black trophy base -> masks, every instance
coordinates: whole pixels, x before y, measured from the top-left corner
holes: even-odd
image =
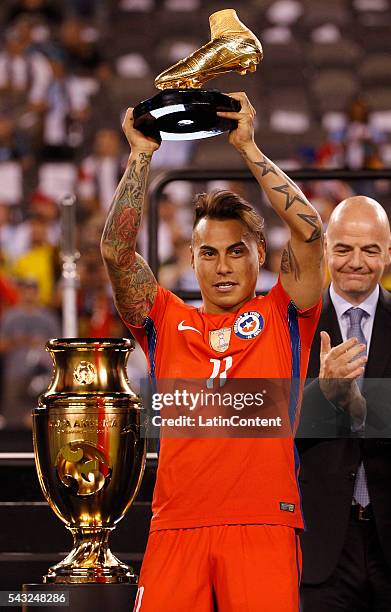
[[[69,593],[69,606],[65,607],[48,603],[41,605],[34,605],[24,604],[22,608],[22,612],[105,612],[113,611],[118,612],[130,612],[133,608],[137,592],[137,584],[23,584],[22,591],[27,594],[41,592],[49,595],[60,592],[65,592]]]
[[[237,112],[241,109],[240,102],[216,90],[182,89],[167,89],[163,90],[153,97],[146,100],[137,105],[133,110],[134,126],[145,135],[159,140],[195,140],[215,136],[232,129],[236,127],[237,122],[229,119],[218,117],[216,111]]]

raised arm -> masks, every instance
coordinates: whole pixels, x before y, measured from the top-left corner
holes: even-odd
[[[237,113],[217,113],[221,116],[238,120],[238,127],[230,133],[229,139],[244,159],[253,175],[268,197],[273,208],[290,229],[291,237],[283,253],[281,263],[281,281],[284,288],[294,302],[301,310],[313,305],[318,301],[322,291],[324,270],[323,261],[323,236],[321,219],[319,215],[296,184],[277,166],[263,154],[254,142],[254,123],[255,111],[244,93],[228,94],[241,102],[241,111]]]
[[[147,263],[136,251],[136,241],[141,221],[145,198],[147,180],[149,172],[150,162],[154,151],[158,148],[159,144],[150,138],[145,137],[133,127],[133,108],[128,108],[122,127],[129,143],[131,148],[131,152],[125,172],[117,188],[105,225],[101,242],[101,253],[112,284],[115,304],[125,322],[135,325],[141,325],[151,310],[157,291],[157,282]]]

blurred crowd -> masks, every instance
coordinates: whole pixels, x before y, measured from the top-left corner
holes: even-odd
[[[117,184],[126,164],[128,151],[120,130],[121,118],[129,103],[128,80],[129,72],[144,79],[145,69],[141,56],[125,57],[115,63],[103,43],[110,3],[103,0],[71,0],[65,3],[52,0],[9,0],[0,7],[1,32],[0,55],[0,427],[30,427],[30,409],[50,378],[51,366],[43,346],[49,338],[61,336],[61,269],[59,200],[67,193],[75,193],[77,198],[78,289],[77,294],[79,337],[125,336],[127,332],[115,312],[108,282],[100,257],[99,244],[105,217]],[[351,100],[342,122],[330,123],[321,146],[301,146],[290,161],[292,167],[344,167],[354,169],[385,167],[386,137],[371,121],[371,109],[362,95]],[[160,262],[160,283],[173,290],[197,290],[197,285],[190,265],[189,244],[192,218],[191,199],[200,186],[178,182],[170,185],[164,192],[159,203],[158,249]],[[390,193],[389,182],[349,184],[338,181],[318,182],[303,186],[308,196],[319,210],[325,223],[334,207],[341,199],[358,191],[378,198],[387,209]],[[228,182],[223,186],[239,192],[265,212],[268,243],[268,257],[257,288],[266,292],[274,283],[278,274],[281,253],[287,238],[286,232],[260,200],[259,194],[241,184]],[[153,173],[168,167],[196,165],[197,153],[194,143],[164,143],[154,162]],[[134,377],[145,371],[143,358],[137,353],[132,362]],[[145,224],[138,249],[146,256],[147,228]],[[204,190],[223,185],[203,184]]]

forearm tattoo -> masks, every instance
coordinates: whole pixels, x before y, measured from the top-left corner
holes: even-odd
[[[288,242],[287,248],[283,251],[282,255],[281,264],[280,268],[282,273],[286,274],[293,273],[296,281],[300,280],[300,269],[298,261],[294,253],[290,242]]]
[[[141,153],[138,159],[133,161],[127,169],[119,185],[114,197],[106,222],[102,238],[111,242],[115,250],[119,244],[124,243],[129,246],[132,242],[135,244],[138,230],[140,225],[146,185],[146,179],[151,158],[151,154]]]
[[[156,281],[148,265],[135,251],[138,231],[140,226],[151,154],[140,153],[137,158],[131,162],[122,179],[115,194],[107,219],[102,236],[102,252],[113,287],[116,305],[125,321],[137,325],[141,324],[152,307],[156,292]]]

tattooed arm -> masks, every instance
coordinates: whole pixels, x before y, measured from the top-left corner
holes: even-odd
[[[133,109],[129,108],[127,112],[122,126],[131,148],[131,152],[127,167],[115,193],[111,207],[108,214],[101,241],[101,253],[112,284],[115,303],[118,310],[125,322],[135,325],[141,325],[151,309],[157,292],[157,282],[147,263],[136,251],[136,240],[141,221],[150,163],[153,152],[160,146],[157,142],[144,136],[133,127]]]
[[[298,307],[302,309],[308,308],[317,302],[322,292],[324,271],[323,266],[323,235],[321,218],[295,183],[259,150],[254,141],[254,129],[253,124],[255,111],[244,93],[229,94],[241,102],[241,111],[237,113],[217,113],[221,116],[236,119],[238,123],[238,127],[230,132],[229,139],[243,157],[253,175],[268,197],[273,208],[290,229],[291,237],[286,248],[283,253],[281,264],[281,281],[284,288]]]

